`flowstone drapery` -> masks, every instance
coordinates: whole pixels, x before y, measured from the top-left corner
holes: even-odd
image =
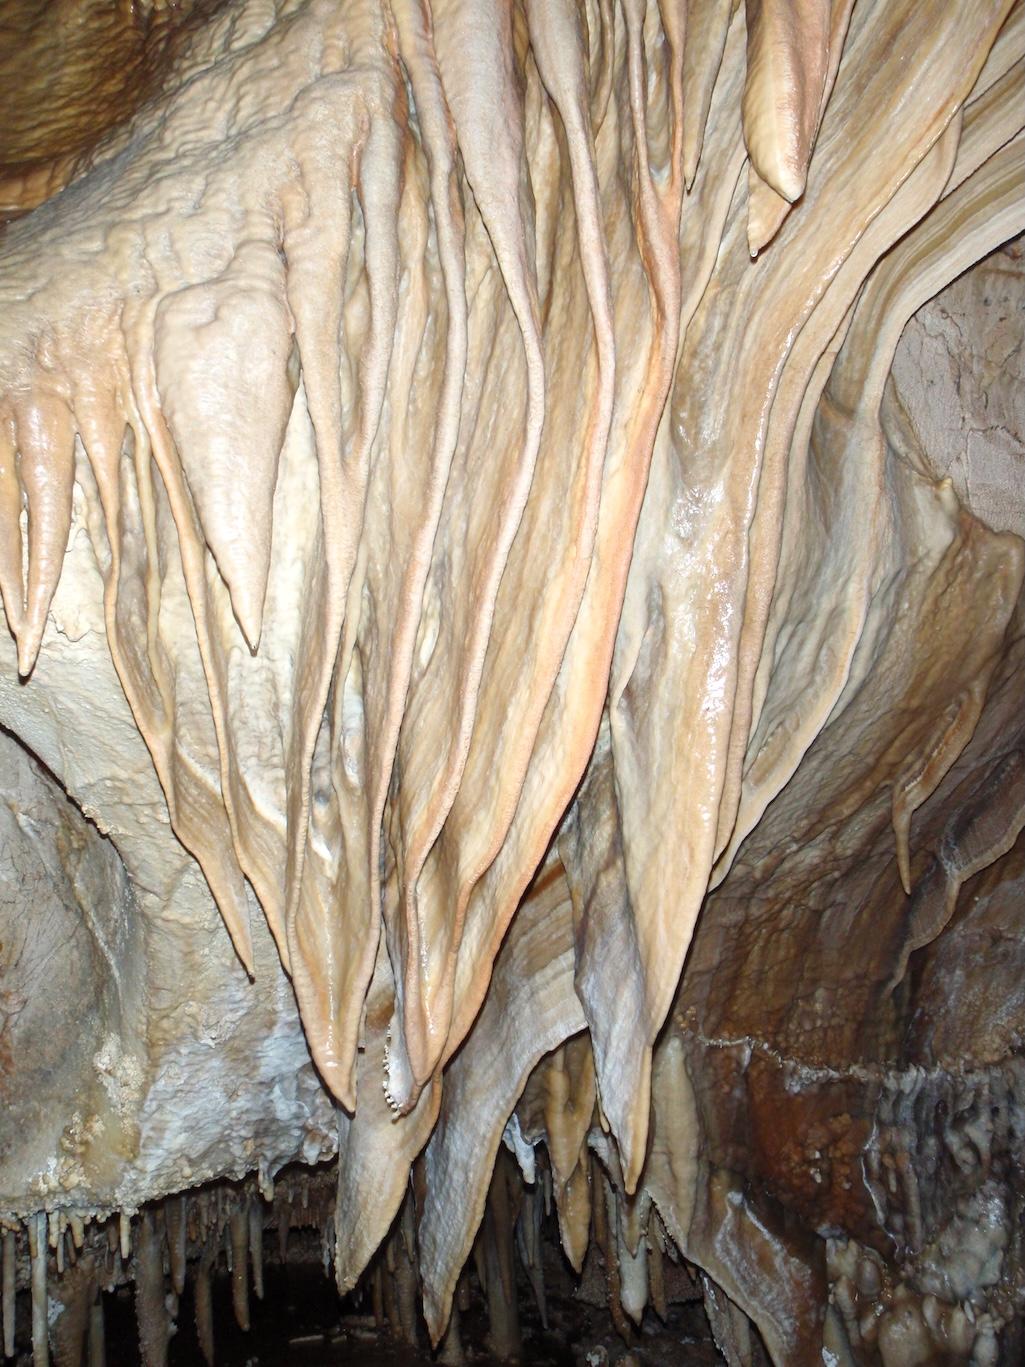
[[[618,1324],[664,1308],[665,1258],[692,1264],[727,1362],[810,1363],[1010,1362],[1022,1347],[1023,719],[1022,260],[1015,238],[1025,227],[1025,7],[1000,0],[955,5],[885,0],[435,0],[231,0],[125,16],[124,83],[97,86],[87,23],[63,59],[59,102],[27,93],[0,180],[9,222],[0,239],[0,1186],[8,1348],[17,1286],[32,1284],[36,1360],[80,1351],[97,1287],[135,1279],[145,1362],[166,1359],[165,1272],[176,1295],[228,1231],[243,1319],[247,1252],[271,1212],[287,1232],[299,1179],[285,1164],[335,1160],[337,1191],[315,1202],[343,1292],[386,1246],[408,1320],[416,1273],[431,1339],[440,1340],[483,1217],[496,1286],[513,1240],[503,1135],[528,1184],[516,1237],[536,1274],[537,1190],[548,1190],[573,1265],[598,1241]]]

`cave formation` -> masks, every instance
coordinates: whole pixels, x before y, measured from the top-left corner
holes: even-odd
[[[103,1292],[132,1283],[145,1367],[167,1363],[178,1296],[191,1284],[204,1355],[213,1362],[210,1281],[228,1253],[238,1319],[262,1290],[264,1229],[312,1226],[342,1293],[458,1361],[458,1310],[486,1289],[494,1353],[517,1354],[516,1257],[543,1298],[541,1247],[554,1227],[570,1266],[601,1268],[612,1318],[638,1360],[673,1276],[693,1284],[728,1367],[1020,1363],[1025,1357],[1025,444],[1025,4],[1017,0],[197,0],[192,4],[17,1],[0,14],[0,866],[0,1230],[4,1351],[20,1352],[26,1305],[35,1364],[103,1361]]]

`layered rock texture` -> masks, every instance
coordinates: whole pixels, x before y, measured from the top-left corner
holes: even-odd
[[[35,1362],[80,1360],[102,1287],[135,1280],[144,1362],[166,1362],[172,1302],[193,1275],[207,1356],[211,1262],[227,1237],[241,1321],[265,1221],[319,1224],[342,1292],[385,1270],[407,1327],[418,1295],[432,1341],[444,1339],[462,1269],[476,1250],[497,1349],[517,1351],[509,1293],[514,1239],[537,1280],[541,1194],[553,1203],[565,1254],[578,1269],[596,1246],[622,1333],[666,1306],[667,1266],[690,1266],[723,1357],[734,1365],[1014,1363],[1025,1350],[1025,605],[1023,601],[1025,6],[1005,0],[524,0],[232,0],[178,7],[83,7],[62,42],[3,58],[26,86],[0,163],[0,581],[0,1196],[6,1348],[13,1353],[17,1288],[31,1285]],[[303,1199],[295,1164],[334,1164]]]

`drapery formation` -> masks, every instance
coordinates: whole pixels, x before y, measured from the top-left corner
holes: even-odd
[[[159,97],[83,157],[63,192],[5,231],[0,299],[0,593],[24,682],[0,694],[0,721],[20,735],[73,521],[102,575],[105,640],[180,841],[200,865],[242,964],[258,973],[251,916],[263,916],[290,977],[316,1069],[340,1105],[336,1259],[340,1286],[353,1285],[401,1207],[411,1163],[425,1151],[418,1245],[428,1325],[441,1335],[513,1106],[521,1133],[548,1146],[565,1248],[580,1262],[592,1213],[588,1148],[603,1160],[627,1300],[644,1305],[643,1250],[658,1225],[752,1316],[777,1362],[821,1361],[824,1255],[791,1250],[741,1188],[787,1166],[764,1137],[738,1157],[729,1126],[782,1125],[791,1064],[823,1091],[841,1089],[855,1149],[890,1092],[926,1094],[957,1048],[907,1040],[906,964],[952,917],[961,885],[1009,857],[1022,825],[1020,755],[1011,733],[1019,671],[1022,543],[975,520],[931,469],[887,378],[905,322],[946,283],[1025,227],[1025,10],[1004,0],[955,5],[866,0],[485,3],[352,0],[222,7],[184,43]],[[868,1246],[886,1226],[885,1199],[841,1195],[840,1162],[806,1199],[809,1230],[836,1224]],[[753,1229],[776,1250],[779,1305],[759,1291]],[[118,839],[102,798],[69,790]]]

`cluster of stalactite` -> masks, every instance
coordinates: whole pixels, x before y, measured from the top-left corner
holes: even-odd
[[[3,1344],[7,1357],[26,1345],[17,1341],[17,1298],[22,1292],[30,1303],[32,1361],[43,1367],[52,1359],[58,1367],[88,1362],[89,1367],[106,1367],[103,1295],[129,1284],[133,1285],[140,1356],[146,1366],[165,1363],[181,1297],[190,1278],[198,1342],[208,1364],[216,1361],[212,1282],[219,1272],[230,1275],[233,1310],[240,1329],[250,1329],[250,1293],[263,1300],[265,1227],[275,1239],[278,1261],[287,1261],[290,1232],[313,1231],[321,1244],[325,1275],[330,1269],[333,1250],[334,1173],[313,1170],[285,1174],[273,1185],[255,1180],[220,1184],[170,1198],[137,1211],[106,1216],[43,1214],[6,1226],[3,1235]]]
[[[199,1349],[210,1367],[217,1361],[214,1285],[218,1279],[230,1281],[232,1313],[240,1330],[251,1330],[250,1297],[265,1300],[265,1263],[296,1267],[319,1260],[325,1279],[333,1279],[335,1171],[330,1166],[308,1171],[293,1169],[261,1187],[256,1180],[218,1184],[158,1202],[133,1214],[39,1216],[5,1225],[1,1233],[3,1293],[0,1308],[3,1354],[20,1358],[30,1347],[35,1367],[108,1367],[105,1296],[129,1286],[133,1294],[140,1361],[147,1367],[166,1365],[171,1340],[177,1334],[187,1285]],[[550,1166],[541,1155],[528,1180],[508,1150],[501,1151],[490,1182],[484,1218],[457,1284],[450,1320],[436,1353],[439,1361],[456,1367],[481,1347],[502,1360],[522,1358],[521,1304],[525,1280],[541,1325],[547,1329],[546,1264],[552,1253],[553,1182]],[[704,1299],[710,1316],[728,1301],[717,1286],[684,1261],[656,1215],[631,1258],[646,1260],[648,1289],[641,1301],[624,1286],[619,1202],[596,1157],[586,1159],[586,1180],[595,1187],[593,1251],[581,1291],[607,1307],[612,1325],[626,1345],[636,1340],[646,1300],[664,1323],[673,1304]],[[425,1350],[427,1335],[422,1312],[415,1228],[420,1173],[415,1173],[394,1225],[355,1289],[338,1307],[338,1325]],[[463,1323],[472,1310],[474,1322],[486,1325],[484,1340],[464,1347]],[[736,1316],[747,1334],[752,1333],[745,1316]]]
[[[168,1145],[168,1158],[139,1165],[140,1203],[195,1179],[187,1135],[136,1118],[149,1078],[232,1042],[210,999],[172,1021],[198,1047],[175,1054],[165,1003],[185,952],[167,926],[202,872],[245,971],[260,977],[259,945],[272,939],[337,1118],[337,1183],[327,1239],[340,1291],[352,1291],[385,1241],[399,1322],[418,1283],[431,1341],[442,1341],[479,1228],[498,1231],[478,1259],[499,1342],[510,1274],[512,1211],[503,1135],[528,1169],[543,1141],[564,1249],[578,1268],[593,1235],[607,1262],[611,1305],[624,1331],[661,1292],[670,1245],[703,1270],[712,1325],[735,1362],[753,1353],[749,1320],[778,1366],[859,1356],[892,1367],[913,1341],[979,1364],[1021,1338],[1020,1250],[1006,1230],[1020,1208],[1019,987],[1002,978],[1002,1013],[987,1013],[949,946],[1021,937],[1023,544],[978,522],[936,473],[888,378],[905,323],[938,290],[1025,227],[1025,4],[904,0],[580,0],[237,1],[187,32],[159,96],[78,159],[63,191],[6,228],[0,282],[0,589],[6,621],[0,723],[23,739],[123,855],[128,893],[146,907],[128,975],[102,941],[111,1011],[83,1068],[96,1099],[62,1136],[74,1161],[41,1163],[9,1210],[26,1217],[42,1348],[48,1249],[70,1258],[60,1211],[103,1206],[123,1155]],[[162,1263],[180,1282],[191,1244],[230,1245],[243,1315],[253,1204],[212,1199],[138,1216],[133,1255],[145,1352],[166,1340]],[[138,801],[103,708],[66,702],[79,663],[107,675],[159,778],[159,804]],[[166,821],[195,861],[154,909],[155,849]],[[976,1256],[958,1230],[995,1221]]]

